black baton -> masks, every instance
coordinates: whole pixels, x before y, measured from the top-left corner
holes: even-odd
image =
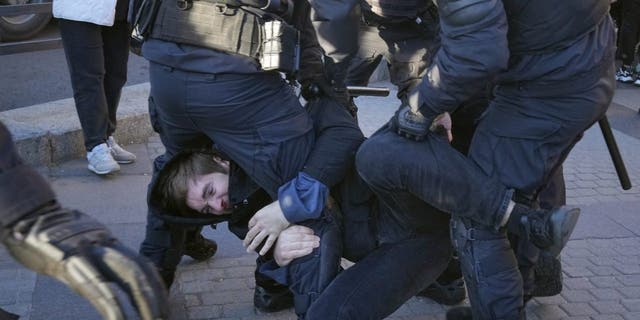
[[[631,182],[621,155],[614,136],[611,129],[608,119],[606,115],[598,121],[601,131],[605,141],[621,185],[624,190],[628,190],[632,187]]]
[[[347,86],[347,91],[349,95],[353,97],[362,96],[376,96],[385,97],[389,95],[391,89],[384,87],[378,87],[356,86]]]

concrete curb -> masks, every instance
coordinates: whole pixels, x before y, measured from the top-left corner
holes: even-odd
[[[0,119],[8,128],[12,134],[20,154],[27,163],[34,166],[50,166],[55,165],[63,161],[84,156],[85,152],[82,133],[73,98],[60,100],[18,109],[0,112]],[[144,83],[123,88],[118,111],[118,128],[115,134],[117,140],[123,145],[145,142],[153,132],[148,117],[148,105],[149,83]]]

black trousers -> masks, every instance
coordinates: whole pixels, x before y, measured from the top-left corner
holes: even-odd
[[[638,44],[640,35],[640,0],[625,0],[622,4],[622,21],[619,33],[619,44],[623,65],[631,65],[634,61],[634,57],[635,49]]]
[[[60,19],[59,25],[65,53],[69,69],[76,107],[83,133],[86,151],[90,151],[94,147],[105,142],[107,138],[116,131],[116,113],[122,89],[127,79],[127,68],[129,49],[129,24],[125,21],[116,21],[111,28],[90,23]]]

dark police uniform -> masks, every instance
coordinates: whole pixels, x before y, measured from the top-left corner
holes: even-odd
[[[316,136],[310,116],[300,104],[292,89],[276,71],[264,71],[255,56],[210,48],[206,44],[198,45],[192,39],[183,41],[182,34],[171,33],[169,17],[181,13],[175,2],[165,2],[161,6],[150,38],[144,42],[141,54],[150,61],[150,114],[154,128],[158,131],[167,153],[154,161],[154,173],[163,168],[165,161],[181,150],[198,147],[213,141],[218,149],[237,165],[238,172],[244,172],[249,178],[238,179],[251,182],[265,192],[270,199],[278,199],[279,188],[302,172],[328,187],[340,181],[346,170],[344,155],[352,157],[362,135],[354,122],[348,130],[354,130],[360,135],[355,145],[349,134],[341,136],[337,143],[323,144],[325,135]],[[171,223],[164,222],[151,207],[145,239],[141,246],[141,253],[151,258],[164,273],[173,275],[181,254],[174,249]],[[291,277],[279,280],[286,283],[296,294],[296,311],[302,314],[316,294],[321,291],[324,284],[316,278],[322,274],[308,265],[317,264],[321,257],[294,262],[288,268]],[[321,52],[315,40],[313,29],[309,23],[308,5],[296,3],[293,14],[301,34],[301,76],[316,76],[318,66],[322,68],[320,57]],[[227,19],[227,15],[246,14],[248,22],[254,21],[253,8],[248,11],[218,3],[198,1],[189,10],[203,10],[213,15],[220,14]],[[233,202],[240,208],[255,190],[238,186],[241,182],[230,190]],[[323,236],[329,233],[314,227],[326,243],[332,242]],[[236,27],[246,31],[255,27],[244,23]],[[308,273],[307,283],[300,283],[301,273]],[[327,270],[325,278],[330,279],[335,275]],[[340,123],[333,128],[340,133]],[[252,55],[253,46],[246,45]],[[187,25],[177,31],[189,30]],[[244,238],[244,231],[237,234]],[[338,264],[326,263],[337,268]],[[241,43],[248,39],[241,38]]]
[[[516,319],[524,317],[522,281],[513,252],[500,225],[514,190],[531,199],[548,180],[586,129],[603,116],[612,98],[614,86],[613,73],[614,36],[612,23],[607,14],[609,2],[605,0],[575,1],[547,1],[503,0],[438,1],[442,34],[442,49],[437,53],[422,82],[418,87],[420,112],[429,119],[445,111],[451,112],[463,101],[485,86],[487,81],[495,77],[494,97],[478,124],[467,158],[455,152],[441,136],[431,132],[423,142],[411,141],[400,137],[390,130],[384,129],[362,145],[357,157],[357,167],[363,177],[381,197],[391,197],[393,188],[407,190],[422,200],[453,215],[452,238],[460,257],[475,319]],[[389,155],[408,154],[402,160]],[[380,148],[388,149],[388,155],[379,154]]]
[[[398,97],[403,100],[407,93],[416,87],[424,74],[439,46],[439,27],[437,10],[431,0],[416,1],[361,1],[360,5],[362,13],[357,51],[349,63],[345,81],[347,85],[366,86],[373,72],[382,60],[388,65],[390,74],[390,81],[398,87]],[[396,9],[392,12],[382,9],[390,6]]]
[[[384,0],[364,0],[359,2],[362,16],[357,51],[351,59],[343,62],[349,66],[345,81],[346,85],[366,86],[372,74],[381,61],[388,65],[391,82],[398,87],[398,98],[406,102],[406,95],[416,87],[425,74],[440,44],[439,31],[439,20],[437,10],[433,1],[429,0],[388,1]],[[488,95],[482,92],[465,103],[452,115],[454,126],[454,140],[451,144],[458,150],[467,154],[477,119],[487,106],[486,100]],[[536,248],[518,240],[515,236],[511,235],[518,256],[521,271],[525,280],[525,294],[530,295],[534,289],[534,280],[533,270],[538,252]],[[561,166],[540,193],[539,199],[543,207],[565,205],[564,183]],[[457,262],[452,260],[451,271],[458,270]],[[450,282],[452,274],[448,273],[441,281]],[[545,289],[541,293],[547,295],[558,292]],[[543,284],[549,279],[541,278],[537,281]],[[455,272],[461,279],[461,273]]]
[[[316,138],[311,140],[294,138],[289,138],[277,143],[278,155],[271,159],[283,175],[294,176],[301,170],[320,179],[326,185],[335,185],[351,169],[356,148],[363,142],[363,137],[356,123],[343,106],[327,98],[309,103],[308,108],[315,124],[313,133]],[[309,255],[291,262],[288,266],[280,268],[269,254],[258,259],[259,274],[268,276],[287,286],[294,293],[296,312],[302,316],[308,307],[338,272],[342,250],[341,234],[339,230],[339,207],[327,205],[320,217],[295,222],[313,229],[316,235],[321,236],[321,246]],[[274,182],[266,188],[260,186],[256,181],[270,180],[273,174],[273,170],[256,171],[250,176],[232,159],[229,180],[229,198],[234,210],[230,215],[215,217],[209,223],[228,222],[229,230],[242,239],[246,236],[249,220],[257,211],[273,201],[273,194],[277,195],[279,186],[287,182],[284,178]],[[153,210],[160,211],[162,207],[162,194],[156,192],[161,188],[154,188],[168,177],[163,172],[171,172],[176,161],[180,159],[182,153],[177,153],[160,172],[160,182],[152,185],[150,204]],[[306,163],[304,169],[300,166],[306,155],[311,159]],[[280,128],[274,130],[288,130],[279,123]]]

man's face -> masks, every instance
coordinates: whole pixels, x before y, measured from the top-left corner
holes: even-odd
[[[218,215],[229,214],[232,210],[228,195],[229,175],[222,173],[212,173],[204,175],[199,175],[190,181],[187,191],[186,200],[188,207],[204,214],[211,214]]]

